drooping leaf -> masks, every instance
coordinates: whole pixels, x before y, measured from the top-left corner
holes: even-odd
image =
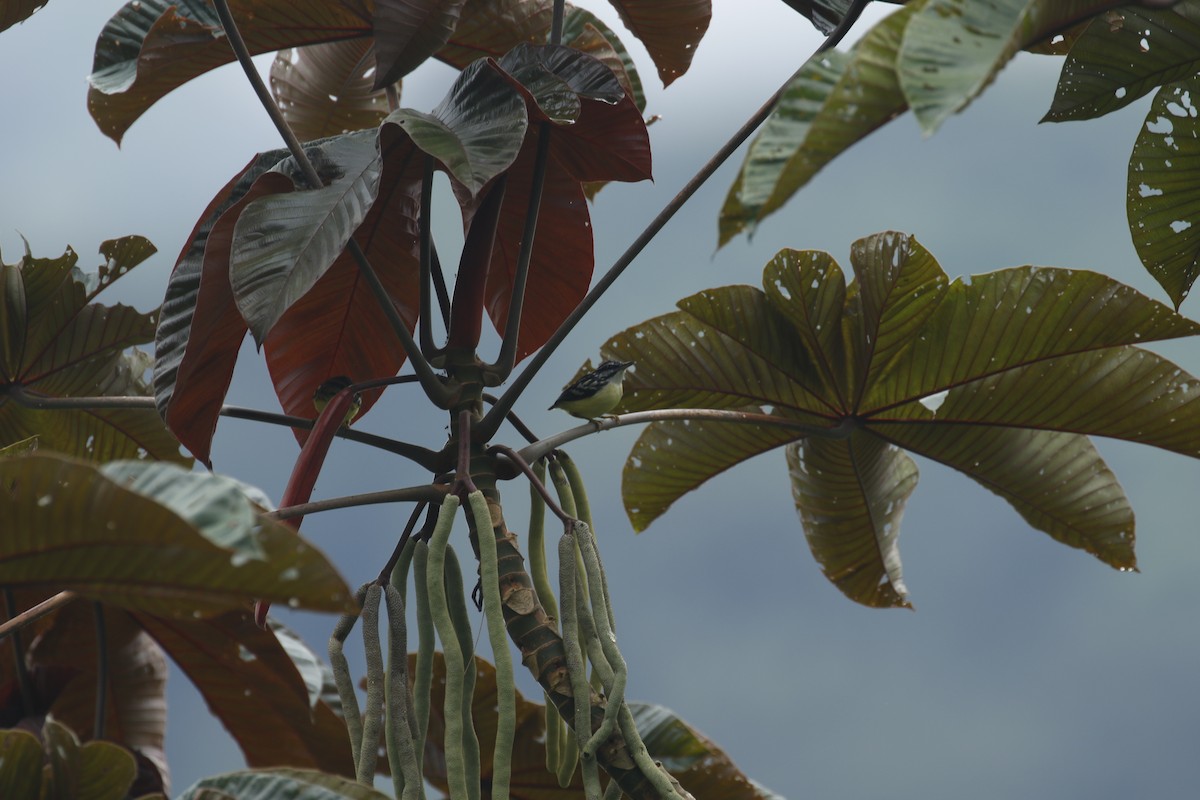
[[[286,157],[286,151],[278,150],[260,154],[219,192],[201,216],[170,277],[157,332],[154,377],[156,404],[163,419],[188,450],[209,467],[210,448],[222,404],[230,384],[240,347],[249,330],[236,305],[229,279],[229,262],[235,224],[247,204],[262,196],[291,190],[292,180],[272,168]]]
[[[1130,156],[1127,183],[1127,215],[1134,246],[1144,266],[1165,290],[1177,309],[1183,302],[1200,272],[1200,229],[1195,225],[1200,218],[1200,191],[1195,180],[1200,173],[1200,125],[1196,118],[1200,79],[1193,77],[1161,88],[1154,99]]]
[[[3,31],[27,19],[47,4],[48,0],[0,0],[0,31]]]
[[[272,769],[240,771],[203,779],[183,793],[177,800],[276,800],[280,798],[294,798],[298,800],[388,800],[388,796],[355,782],[353,778],[330,775],[322,772],[295,769],[280,768]]]
[[[961,110],[984,90],[1013,56],[1025,46],[1039,42],[1049,35],[1120,4],[1117,0],[989,0],[983,3],[964,0],[925,0],[914,5],[914,12],[905,30],[897,68],[904,93],[925,134],[931,134],[952,114]]]
[[[354,770],[345,725],[326,701],[314,698],[289,653],[274,632],[258,628],[248,610],[236,610],[203,620],[161,616],[147,611],[135,615],[144,628],[158,641],[200,691],[208,705],[237,742],[248,764],[255,767],[290,766],[311,768],[338,775],[353,776]]]
[[[518,361],[539,348],[586,295],[591,279],[594,262],[592,229],[585,196],[579,181],[552,163],[545,176],[517,348]],[[534,166],[536,146],[525,146],[510,171],[485,286],[485,307],[496,330],[502,332],[507,322],[520,245],[524,234]]]
[[[739,461],[786,442],[796,500],[811,547],[831,579],[853,599],[873,606],[905,603],[896,538],[903,503],[916,483],[916,469],[896,446],[928,456],[963,472],[1009,502],[1031,525],[1120,569],[1134,568],[1134,519],[1123,491],[1085,435],[1128,439],[1200,458],[1200,381],[1137,344],[1200,333],[1200,326],[1105,276],[1089,272],[1023,266],[950,283],[932,256],[911,237],[887,232],[856,242],[850,250],[856,281],[846,288],[841,271],[827,254],[784,251],[764,271],[764,292],[743,285],[710,290],[680,301],[680,312],[649,321],[613,337],[603,355],[636,362],[621,411],[669,407],[755,409],[777,418],[755,429],[713,419],[654,423],[642,434],[624,470],[625,503],[632,520],[641,529],[682,495]]]
[[[0,461],[0,505],[8,533],[0,543],[0,581],[11,586],[42,586],[71,590],[122,608],[191,617],[194,613],[213,613],[260,598],[298,604],[316,610],[343,611],[349,602],[349,590],[329,562],[285,525],[260,517],[252,520],[253,529],[222,537],[225,542],[251,536],[255,547],[225,548],[205,536],[214,526],[193,524],[209,516],[212,502],[226,503],[228,487],[164,462],[147,466],[147,474],[170,474],[209,501],[189,503],[188,520],[149,496],[122,485],[86,463],[41,454]],[[155,481],[156,493],[169,490],[169,481]]]
[[[842,152],[907,109],[895,69],[902,33],[912,11],[907,7],[896,12],[872,28],[848,54],[831,50],[810,60],[790,84],[775,109],[751,145],[738,176],[727,195],[719,219],[719,246],[744,230],[752,233],[758,223],[779,208],[820,170]]]
[[[377,90],[394,82],[410,72],[445,45],[457,26],[465,0],[377,0],[373,19],[376,51],[379,66],[374,85]]]
[[[277,54],[270,71],[270,83],[272,94],[284,117],[302,142],[378,126],[389,111],[385,91],[374,89],[375,57],[369,39],[356,39],[283,50]]]
[[[566,45],[597,58],[612,70],[640,111],[645,109],[646,102],[640,78],[632,58],[614,31],[591,13],[568,3],[564,17],[563,40]]]
[[[547,119],[546,108],[558,109],[552,114],[574,119],[568,124],[532,127],[513,165],[507,170],[505,194],[486,279],[485,305],[496,330],[503,331],[507,322],[521,244],[524,239],[538,150],[543,135],[550,138],[517,349],[518,360],[540,347],[587,293],[594,261],[590,216],[581,182],[601,180],[639,180],[650,177],[650,150],[644,122],[612,73],[597,60],[562,46],[521,46],[498,62],[513,81],[519,82],[532,119]],[[472,224],[478,203],[468,188],[455,186],[467,225]]]
[[[1091,553],[1111,566],[1124,569],[1134,568],[1134,514],[1117,480],[1087,437],[1076,434],[1021,429],[993,428],[947,423],[939,426],[875,425],[873,431],[897,445],[957,469],[1009,502],[1031,526],[1068,545]]]
[[[908,606],[898,546],[900,523],[905,505],[919,478],[916,464],[900,449],[859,430],[846,439],[834,440],[812,437],[787,446],[786,451],[795,502],[811,549],[827,578],[853,600],[874,607]]]
[[[374,203],[383,166],[375,143],[376,131],[362,131],[311,144],[305,151],[322,179],[324,186],[265,196],[251,202],[242,211],[237,220],[230,257],[230,281],[238,307],[256,341],[261,344],[282,314],[306,293],[335,262]],[[298,178],[299,169],[292,157],[285,158],[275,169]]]
[[[152,340],[158,311],[143,313],[124,305],[108,306],[93,302],[98,294],[155,251],[147,239],[135,236],[102,243],[101,252],[107,261],[96,274],[85,274],[76,267],[77,256],[70,248],[58,259],[35,258],[27,251],[20,263],[0,265],[4,275],[5,374],[0,381],[20,387],[32,402],[73,397],[147,395],[150,389],[143,376],[151,364],[148,357],[133,347]],[[179,453],[178,443],[152,411],[140,408],[41,409],[21,405],[8,396],[0,398],[0,444],[9,444],[36,436],[42,447],[97,461],[135,457],[190,462]]]
[[[101,131],[118,143],[137,118],[162,97],[192,79],[235,59],[212,5],[204,0],[130,0],[105,26],[97,40],[88,95],[88,109]],[[326,3],[316,0],[230,0],[231,11],[251,52],[256,54],[294,47],[370,36],[372,3],[362,0]]]
[[[1096,118],[1132,103],[1158,86],[1191,77],[1200,69],[1200,6],[1193,2],[1182,2],[1170,8],[1154,9],[1130,5],[1094,18],[1072,47],[1064,63],[1052,105],[1043,120],[1055,122]]]
[[[372,293],[353,255],[343,252],[314,286],[285,312],[263,343],[273,383],[282,407],[290,414],[307,417],[313,414],[312,398],[317,387],[333,376],[344,375],[358,382],[397,374],[407,357],[377,297]],[[418,314],[417,220],[423,163],[420,152],[398,126],[386,125],[379,132],[379,148],[384,167],[375,202],[353,237],[374,268],[399,315],[412,331]],[[381,395],[377,392],[364,396],[359,417],[370,410]],[[301,442],[307,433],[296,431]]]
[[[669,85],[689,68],[696,50],[711,20],[711,0],[672,0],[666,3],[659,0],[610,0],[625,24],[646,47],[665,86]]]

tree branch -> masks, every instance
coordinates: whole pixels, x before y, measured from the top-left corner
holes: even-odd
[[[532,444],[519,451],[523,458],[532,462],[571,441],[600,432],[628,425],[675,420],[695,420],[777,427],[794,430],[802,436],[808,436],[839,439],[847,438],[859,425],[851,418],[844,418],[832,427],[822,427],[779,416],[759,413],[711,409],[663,409],[629,413],[595,420],[559,433]]]

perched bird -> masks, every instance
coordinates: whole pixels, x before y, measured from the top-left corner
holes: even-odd
[[[625,372],[634,362],[605,361],[595,369],[568,385],[550,408],[559,408],[576,417],[591,420],[603,416],[616,407],[623,395],[622,383]]]
[[[313,404],[319,414],[331,400],[342,390],[352,385],[351,379],[346,376],[335,376],[322,383],[314,392]],[[362,400],[361,395],[356,392],[343,424],[349,425],[361,410]]]

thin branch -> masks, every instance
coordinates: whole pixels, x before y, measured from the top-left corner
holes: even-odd
[[[709,409],[663,409],[631,413],[594,420],[559,433],[523,448],[520,453],[526,460],[532,462],[571,441],[603,431],[628,425],[676,420],[704,420],[738,424],[748,424],[783,428],[796,431],[799,435],[837,439],[846,439],[860,425],[851,418],[844,418],[835,427],[822,427],[779,416],[749,412]]]
[[[510,411],[507,417],[508,422],[516,429],[518,433],[530,443],[538,442],[539,438],[515,413]],[[486,392],[482,394],[482,399],[490,404],[494,404],[499,400],[493,395]]]
[[[385,586],[390,582],[392,573],[421,516],[430,505],[427,501],[422,501],[416,504],[404,529],[391,555],[375,581],[381,586]]]
[[[426,358],[433,360],[444,354],[444,349],[437,346],[434,342],[432,330],[432,310],[431,279],[433,256],[431,226],[431,213],[434,161],[432,156],[426,155],[422,182],[418,224],[419,228],[419,326],[420,346]],[[447,322],[448,317],[443,314],[443,324]]]
[[[155,398],[135,396],[51,397],[30,392],[21,384],[9,384],[0,388],[0,396],[6,395],[19,405],[40,410],[155,409]],[[436,470],[441,462],[439,453],[424,447],[353,429],[343,426],[335,435],[339,437],[399,455],[431,471]],[[311,429],[316,420],[301,417],[224,404],[218,414],[223,416],[298,429]],[[362,392],[377,386],[415,381],[417,376],[408,375],[362,382],[354,385]]]
[[[546,504],[560,521],[566,525],[572,522],[573,518],[565,512],[552,496],[543,481],[539,479],[521,453],[505,445],[497,445],[488,448],[488,453],[500,453],[513,463],[527,478]]]
[[[436,247],[431,243],[431,269],[434,288],[436,293],[444,327],[448,330],[450,314],[450,298],[446,283],[445,276]]]
[[[553,45],[557,45],[561,44],[563,31],[565,10],[565,0],[555,0],[553,7],[551,30],[549,36],[549,43]]]
[[[12,617],[0,625],[0,640],[33,622],[61,608],[78,597],[77,593],[70,591],[63,591]]]
[[[213,0],[227,38],[254,91],[280,134],[307,182],[313,189],[322,187],[322,181],[262,79],[254,65],[248,48],[229,9],[228,0]],[[387,291],[356,241],[351,238],[346,247],[383,310],[409,358],[425,392],[438,407],[449,408],[450,393],[423,357]]]
[[[339,509],[379,504],[421,501],[440,504],[447,490],[444,486],[426,484],[417,486],[337,497],[285,507],[263,515],[281,521],[310,514]]]

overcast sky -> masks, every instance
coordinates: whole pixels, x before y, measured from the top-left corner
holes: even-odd
[[[1139,446],[1099,442],[1138,513],[1138,575],[1121,574],[1028,528],[1012,509],[962,476],[918,458],[923,475],[903,521],[901,551],[916,612],[867,610],[849,602],[825,580],[809,554],[791,501],[782,452],[772,452],[719,478],[635,537],[620,507],[619,470],[637,432],[624,430],[577,442],[570,450],[587,475],[634,698],[667,704],[729,751],[746,773],[788,798],[1176,797],[1194,794],[1200,772],[1200,707],[1195,682],[1200,656],[1194,579],[1200,568],[1196,530],[1197,462]],[[1097,269],[1165,299],[1137,261],[1124,220],[1125,168],[1146,101],[1097,122],[1038,126],[1052,96],[1059,61],[1023,55],[982,99],[926,140],[907,116],[848,151],[747,242],[743,237],[716,253],[715,215],[736,168],[729,165],[644,254],[536,380],[518,412],[543,435],[571,425],[563,415],[544,411],[566,378],[615,331],[672,308],[675,300],[704,287],[759,282],[762,265],[781,247],[828,249],[844,266],[853,240],[886,228],[915,234],[952,276],[1026,264]],[[0,91],[5,149],[0,161],[0,250],[13,262],[26,235],[36,256],[55,256],[70,243],[93,270],[101,240],[136,232],[152,238],[162,252],[117,286],[112,296],[145,309],[158,303],[175,256],[210,197],[256,152],[280,145],[236,67],[225,67],[170,95],[133,126],[118,150],[85,114],[85,80],[96,35],[117,3],[56,0],[26,23],[0,35]],[[715,0],[714,22],[691,72],[663,93],[641,48],[626,35],[649,90],[656,182],[605,188],[594,207],[598,267],[605,268],[708,155],[787,77],[819,41],[809,24],[777,0]],[[380,507],[308,517],[303,531],[336,560],[353,586],[375,574],[408,510]],[[172,673],[169,748],[176,793],[203,775],[238,766],[238,756],[181,675]],[[289,434],[225,420],[217,432],[215,465],[279,497],[297,449]],[[414,471],[355,444],[337,443],[317,498],[406,485],[421,479]],[[437,446],[445,421],[435,414],[414,430],[412,405],[390,394],[360,427]],[[402,104],[428,111],[446,91],[453,73],[435,64],[406,80]],[[230,401],[274,409],[264,369],[247,347]],[[289,618],[322,653],[332,618],[301,614]],[[514,484],[506,493],[509,524],[521,531],[527,490]],[[1196,372],[1200,344],[1177,343],[1157,349]],[[620,27],[606,4],[584,4]],[[442,220],[444,250],[457,220]]]

